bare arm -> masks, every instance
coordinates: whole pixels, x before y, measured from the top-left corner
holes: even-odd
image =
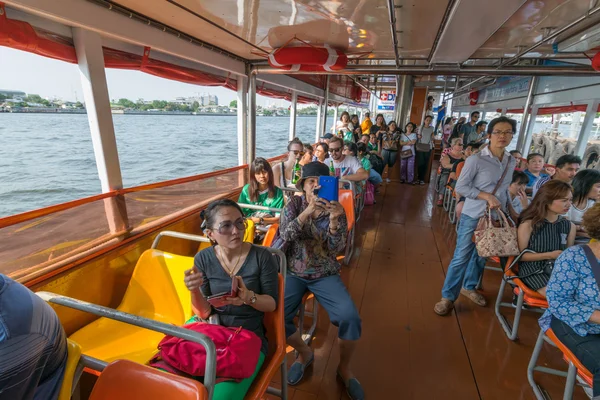
[[[355,174],[352,174],[344,176],[343,179],[351,181],[360,181],[365,180],[369,178],[369,172],[364,169],[363,167],[359,168]]]
[[[530,220],[524,222],[519,226],[518,231],[518,238],[519,250],[522,251],[528,248],[529,241],[533,230]],[[561,250],[557,250],[552,252],[536,253],[525,253],[521,258],[522,261],[539,261],[551,259],[556,259],[562,252]]]

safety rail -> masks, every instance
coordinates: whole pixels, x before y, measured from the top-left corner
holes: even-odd
[[[242,208],[250,209],[254,210],[267,211],[279,213],[283,212],[283,208],[278,208],[263,206],[251,204],[242,203],[238,203],[238,205]]]
[[[58,305],[89,313],[143,328],[194,342],[203,346],[207,354],[205,367],[204,384],[208,392],[208,400],[212,399],[216,378],[216,349],[214,344],[210,338],[200,333],[194,331],[149,319],[117,310],[49,292],[42,291],[35,294],[47,302]],[[97,360],[88,357],[87,361],[89,365],[103,368],[107,365]]]

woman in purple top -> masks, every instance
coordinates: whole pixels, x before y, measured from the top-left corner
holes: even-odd
[[[346,244],[348,225],[343,206],[335,201],[328,202],[315,194],[321,176],[329,176],[329,168],[324,164],[315,161],[302,167],[302,176],[296,186],[303,192],[303,196],[293,196],[285,207],[281,215],[280,230],[281,237],[287,244],[286,252],[288,269],[285,290],[285,323],[287,343],[299,352],[297,360],[288,371],[288,383],[295,386],[302,380],[305,369],[314,361],[314,354],[310,347],[304,342],[294,323],[294,318],[297,313],[304,295],[308,291],[313,292],[317,301],[327,310],[331,322],[339,328],[338,332],[340,347],[340,362],[337,372],[344,382],[350,399],[364,399],[364,393],[360,384],[351,371],[350,363],[357,341],[361,335],[361,320],[357,310],[339,274],[341,267],[336,258],[339,253],[343,251]]]

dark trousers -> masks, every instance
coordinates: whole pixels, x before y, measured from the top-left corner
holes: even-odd
[[[431,150],[428,152],[417,152],[417,179],[421,181],[425,181],[426,174],[428,169],[429,161],[431,154]]]
[[[551,327],[556,336],[577,358],[593,375],[593,391],[594,399],[600,395],[600,335],[589,334],[584,337],[580,336],[568,325],[553,316],[551,322]]]

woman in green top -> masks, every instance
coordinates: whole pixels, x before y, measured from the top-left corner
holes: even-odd
[[[238,203],[256,205],[277,208],[284,208],[284,198],[282,190],[275,185],[272,168],[266,159],[258,157],[251,164],[249,177],[250,183],[246,184],[239,196]],[[266,225],[279,222],[279,213],[275,213],[242,208],[245,216],[251,219],[255,224]]]

